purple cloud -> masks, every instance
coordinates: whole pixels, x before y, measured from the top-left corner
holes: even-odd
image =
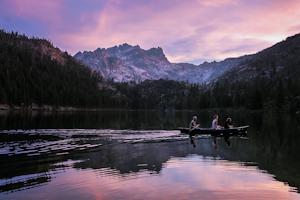
[[[235,57],[256,52],[268,47],[300,31],[299,21],[300,17],[300,2],[296,0],[283,1],[277,0],[255,0],[251,1],[243,0],[168,0],[164,1],[152,0],[130,0],[126,1],[116,0],[91,0],[87,1],[77,0],[72,1],[66,0],[47,0],[43,1],[35,0],[2,0],[0,8],[0,26],[8,31],[14,30],[24,34],[47,38],[60,48],[74,54],[80,51],[97,49],[98,47],[106,48],[125,43],[137,45],[145,49],[161,46],[169,60],[173,62],[192,62],[199,65],[204,60],[220,60],[229,57]]]

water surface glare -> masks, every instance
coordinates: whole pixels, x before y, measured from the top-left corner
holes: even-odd
[[[219,114],[220,121],[224,121],[229,115],[234,121],[234,125],[249,125],[248,135],[236,135],[228,140],[224,137],[213,137],[207,134],[191,138],[175,129],[179,126],[186,126],[194,113],[184,112],[167,113],[145,112],[120,112],[50,113],[22,113],[4,114],[0,112],[0,199],[137,199],[300,199],[300,157],[299,153],[300,131],[300,115],[274,114]],[[198,113],[198,119],[202,127],[209,127],[214,113],[205,113]]]
[[[299,195],[295,193],[289,193],[290,187],[281,182],[275,181],[271,175],[260,170],[253,166],[244,166],[242,163],[223,160],[216,160],[197,155],[190,155],[185,158],[172,157],[163,165],[163,169],[158,173],[153,173],[146,170],[141,170],[137,172],[122,174],[116,169],[105,168],[97,169],[78,169],[74,168],[74,162],[61,163],[60,167],[56,169],[56,173],[51,173],[47,176],[52,176],[53,180],[40,185],[37,187],[29,187],[14,193],[9,192],[2,194],[1,198],[16,199],[196,199],[295,199],[299,199]]]

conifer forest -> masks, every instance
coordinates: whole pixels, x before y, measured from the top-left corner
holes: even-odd
[[[111,79],[106,80],[98,73],[74,58],[66,52],[59,52],[55,59],[53,52],[58,52],[48,39],[41,39],[18,34],[18,32],[7,32],[0,30],[0,104],[6,104],[13,108],[17,106],[29,109],[32,104],[53,106],[57,108],[61,106],[69,106],[82,109],[106,109],[181,110],[218,109],[246,110],[251,111],[256,110],[266,112],[296,112],[300,110],[300,82],[299,78],[300,60],[300,36],[296,35],[274,46],[257,53],[252,59],[239,64],[245,69],[242,73],[238,68],[234,68],[209,84],[191,84],[187,81],[163,80],[146,80],[142,82],[115,82]],[[252,74],[249,79],[249,73]]]

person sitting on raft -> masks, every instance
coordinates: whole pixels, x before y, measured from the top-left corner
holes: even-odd
[[[189,125],[190,129],[201,129],[199,128],[200,124],[196,124],[197,118],[197,117],[198,116],[194,115],[192,120]]]
[[[222,127],[218,125],[218,115],[214,115],[214,118],[212,122],[212,129],[220,130],[221,128]]]
[[[232,120],[229,116],[226,120],[225,124],[224,125],[224,129],[230,129],[230,124],[232,121]]]

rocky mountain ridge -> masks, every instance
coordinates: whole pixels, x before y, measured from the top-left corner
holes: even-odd
[[[125,44],[105,49],[106,48],[99,48],[94,51],[90,51],[78,52],[74,57],[101,74],[106,79],[113,79],[117,82],[142,81],[149,79],[157,80],[162,78],[166,79],[182,81],[187,81],[191,83],[207,83],[236,66],[241,62],[252,58],[251,54],[237,58],[229,58],[219,62],[204,63],[199,65],[197,65],[186,63],[170,63],[160,47],[147,50],[143,50],[138,46],[132,46],[125,43]]]
[[[227,71],[221,76],[216,78],[211,82],[218,82],[223,83],[226,81],[230,83],[233,83],[237,81],[241,81],[252,82],[259,78],[259,79],[272,80],[279,78],[280,79],[298,79],[300,75],[300,34],[296,34],[296,35],[289,37],[282,41],[276,44],[253,55],[252,59],[246,60],[242,62],[237,66]]]

